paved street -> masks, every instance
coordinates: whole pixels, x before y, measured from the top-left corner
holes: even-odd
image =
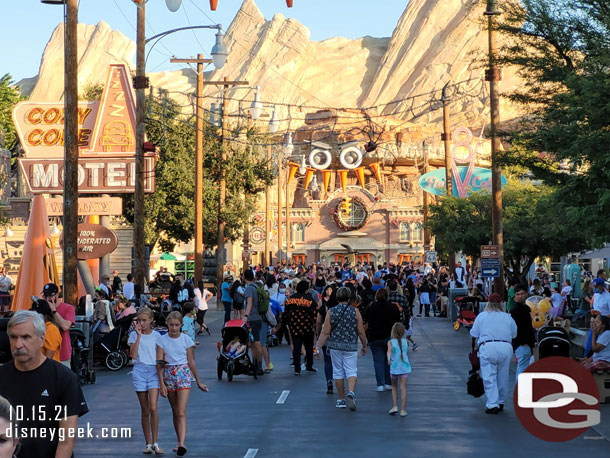
[[[540,457],[607,456],[610,450],[610,405],[602,405],[602,424],[570,442],[555,444],[538,440],[522,428],[509,403],[504,413],[496,416],[484,415],[484,398],[474,399],[465,393],[470,340],[465,331],[455,332],[446,319],[420,318],[414,324],[414,337],[421,347],[409,354],[413,370],[408,382],[407,418],[391,417],[386,412],[391,406],[391,392],[376,393],[371,355],[359,360],[359,383],[356,391],[358,411],[335,409],[335,396],[327,395],[321,360],[317,362],[318,374],[295,377],[292,372],[288,345],[271,349],[276,370],[258,380],[238,375],[232,383],[217,380],[215,354],[221,323],[221,313],[210,311],[209,320],[213,335],[198,337],[201,344],[197,350],[197,364],[202,378],[209,388],[209,393],[192,391],[188,412],[189,431],[187,438],[188,456],[233,458],[244,457],[348,457],[425,456],[444,453],[453,456],[535,456]],[[91,412],[81,419],[81,424],[90,421],[92,428],[132,426],[133,439],[97,439],[79,440],[76,451],[76,457],[96,457],[105,456],[140,457],[144,442],[140,426],[140,413],[128,368],[116,373],[99,370],[97,384],[83,387]],[[175,441],[169,405],[165,399],[160,399],[160,443],[170,457]],[[275,404],[284,390],[290,390],[284,405]]]

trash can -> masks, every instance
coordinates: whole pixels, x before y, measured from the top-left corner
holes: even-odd
[[[452,322],[456,321],[457,317],[457,309],[455,305],[455,298],[457,297],[468,296],[468,290],[465,288],[450,288],[448,292],[448,302],[447,306],[448,312],[448,319]]]

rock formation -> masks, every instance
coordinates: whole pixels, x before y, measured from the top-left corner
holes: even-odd
[[[118,31],[113,31],[105,22],[101,21],[96,26],[80,24],[78,26],[78,68],[79,90],[84,91],[88,86],[101,83],[106,76],[106,71],[99,71],[112,63],[124,63],[132,65],[136,47],[135,43]],[[29,94],[30,100],[43,101],[56,101],[62,99],[63,94],[64,52],[63,42],[64,32],[63,22],[54,31],[43,53],[38,77],[34,87]],[[22,92],[27,94],[27,85],[22,85]]]
[[[482,14],[484,9],[479,0],[411,0],[406,8],[390,38],[363,37],[358,39],[332,38],[320,42],[310,41],[307,27],[278,13],[270,20],[265,19],[253,0],[245,0],[225,35],[230,56],[225,67],[205,76],[217,80],[225,76],[260,86],[262,102],[278,104],[278,115],[284,122],[283,128],[293,129],[304,124],[307,114],[326,107],[365,108],[374,119],[395,118],[404,122],[436,123],[441,119],[440,91],[446,83],[462,83],[449,89],[453,96],[451,108],[454,122],[480,126],[487,118],[488,93],[481,61],[487,50],[487,34]],[[133,66],[134,43],[119,32],[110,30],[107,24],[101,22],[96,26],[79,25],[79,80],[81,91],[89,84],[99,83],[104,76],[98,69],[112,62],[127,62]],[[57,78],[63,71],[63,25],[59,25],[44,51],[38,79],[29,97],[38,100],[59,100],[63,91],[63,78]],[[195,74],[189,69],[149,74],[153,87],[186,93],[194,92]],[[232,111],[248,109],[253,96],[245,88],[231,90]],[[508,91],[517,81],[513,73],[505,70],[503,88]],[[503,118],[507,119],[516,114],[514,107],[503,106]],[[217,88],[206,87],[206,94],[217,93]],[[270,114],[272,108],[267,104],[265,111]],[[205,99],[208,107],[212,99]]]

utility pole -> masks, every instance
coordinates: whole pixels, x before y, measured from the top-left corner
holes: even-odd
[[[290,261],[289,253],[290,249],[291,239],[290,214],[290,208],[289,187],[289,183],[288,178],[289,174],[289,170],[287,167],[286,174],[287,172],[286,181],[286,239],[286,266]]]
[[[278,228],[277,232],[278,242],[278,260],[281,267],[282,261],[282,237],[283,233],[282,228],[283,221],[282,214],[282,191],[281,187],[282,167],[282,159],[281,155],[278,155],[278,186],[277,219]]]
[[[134,273],[136,284],[145,287],[145,254],[144,249],[145,239],[144,235],[145,217],[144,207],[145,203],[145,160],[143,148],[145,133],[145,90],[148,86],[148,81],[145,74],[145,3],[141,2],[137,9],[137,25],[136,76],[134,80],[134,86],[136,93],[136,144],[135,173],[134,212],[134,226],[133,230],[134,244]]]
[[[196,59],[182,59],[174,58],[170,59],[170,63],[196,63],[197,67],[196,110],[196,140],[195,163],[195,223],[194,246],[194,284],[196,285],[202,280],[203,270],[203,190],[203,109],[204,64],[212,63],[212,59],[204,59],[203,54],[199,53]]]
[[[424,254],[431,249],[431,236],[429,228],[427,226],[429,210],[429,199],[428,192],[422,189],[423,193],[423,209],[424,229],[423,233],[424,239]],[[424,141],[423,150],[423,174],[428,173],[428,156],[427,147]],[[425,261],[425,256],[422,260],[423,265]]]
[[[490,122],[492,182],[492,240],[494,244],[499,246],[500,270],[499,277],[494,279],[494,292],[503,295],[504,291],[503,233],[502,212],[502,197],[501,178],[502,170],[498,160],[501,147],[497,131],[500,123],[499,102],[499,83],[502,78],[500,68],[496,66],[496,31],[494,25],[494,18],[502,13],[498,10],[497,0],[487,0],[487,8],[484,14],[488,17],[489,66],[484,79],[490,83],[490,109],[491,113]]]
[[[449,105],[450,100],[447,94],[447,91],[449,83],[447,83],[442,90],[441,100],[443,104],[443,130],[441,137],[444,142],[445,162],[446,196],[452,196],[452,182],[450,162],[450,128]],[[448,266],[450,274],[454,273],[455,267],[455,255],[452,253],[449,254]]]
[[[265,192],[265,236],[264,255],[262,261],[264,266],[272,265],[272,257],[270,254],[270,242],[269,238],[271,233],[270,228],[271,200],[271,191],[268,185]],[[271,169],[271,145],[268,145],[267,148],[266,160],[268,169]]]
[[[441,100],[443,105],[443,132],[441,135],[442,140],[444,141],[445,161],[446,196],[452,196],[452,184],[450,164],[450,136],[449,129],[450,131],[449,108],[449,102],[450,100],[447,94],[448,84],[448,83],[443,87]]]
[[[225,244],[224,239],[225,228],[226,224],[222,214],[225,206],[226,196],[226,173],[224,169],[224,163],[227,159],[225,139],[228,126],[228,119],[226,115],[228,108],[228,101],[227,92],[232,86],[245,85],[249,85],[249,81],[231,81],[226,77],[220,81],[211,81],[202,83],[205,85],[210,85],[223,86],[222,115],[221,146],[221,158],[219,162],[219,191],[217,249],[216,254],[217,272],[216,276],[217,290],[217,294],[221,294],[223,267],[225,262],[224,255]]]
[[[78,74],[77,32],[78,20],[78,11],[77,0],[67,0],[65,4],[65,32],[64,52],[65,66],[64,83],[65,87],[64,100],[65,117],[64,122],[65,136],[64,151],[64,182],[63,239],[63,293],[64,301],[75,306],[78,302],[77,275],[78,194]]]

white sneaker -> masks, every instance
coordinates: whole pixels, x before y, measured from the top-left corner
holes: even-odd
[[[384,387],[382,384],[381,386],[377,386],[376,389],[377,392],[382,392],[384,391]]]
[[[152,444],[146,444],[146,446],[142,453],[145,454],[152,454],[153,450],[153,448]]]
[[[392,389],[392,385],[387,385],[387,384],[384,386],[386,391],[391,391]]]
[[[353,411],[357,410],[356,409],[355,393],[354,395],[354,393],[350,391],[346,396],[346,404],[349,409]]]

